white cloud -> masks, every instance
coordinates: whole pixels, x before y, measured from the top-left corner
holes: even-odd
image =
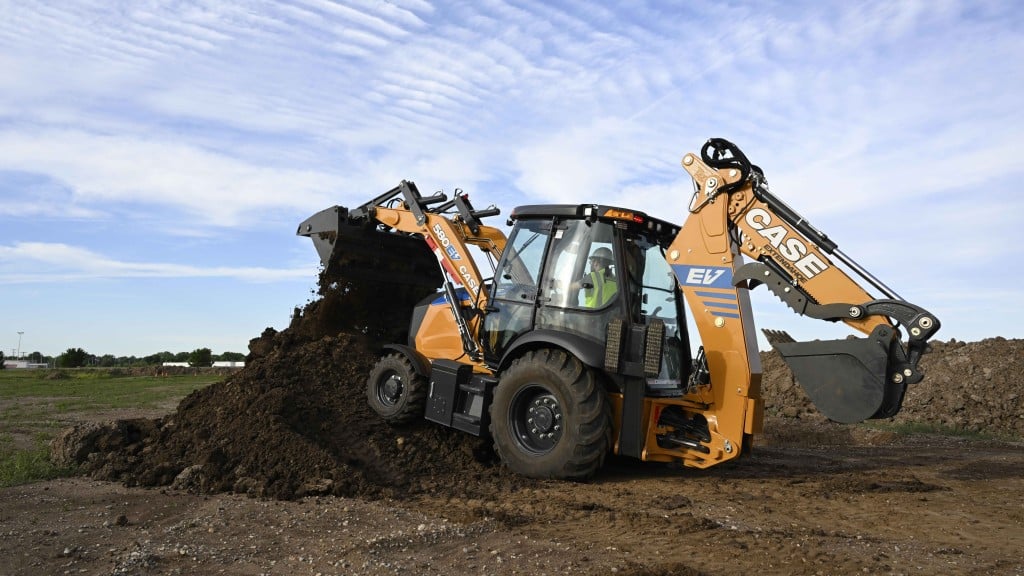
[[[766,172],[775,192],[901,293],[922,293],[933,285],[951,286],[970,274],[980,286],[1020,282],[1020,273],[993,264],[1022,255],[1005,237],[1020,209],[1014,186],[1023,168],[1015,155],[1024,143],[1024,77],[1011,65],[1024,55],[1021,11],[1012,5],[958,1],[837,3],[634,3],[624,7],[572,0],[555,5],[541,0],[460,2],[345,0],[49,3],[15,0],[4,6],[0,33],[0,145],[0,240],[6,281],[97,275],[218,274],[241,278],[274,277],[276,269],[160,264],[175,258],[147,252],[138,263],[108,257],[102,230],[111,222],[142,228],[165,245],[224,236],[226,227],[242,227],[277,244],[282,224],[335,204],[356,205],[409,178],[426,192],[463,186],[478,205],[535,202],[597,202],[630,206],[674,222],[684,221],[692,183],[678,160],[712,136],[732,139]],[[43,235],[33,221],[62,218]],[[62,265],[41,264],[46,253],[58,254]],[[68,268],[67,257],[90,263],[85,268]]]
[[[523,147],[515,156],[516,167],[520,174],[515,185],[533,196],[554,202],[573,203],[600,196],[605,196],[617,189],[617,184],[626,179],[630,173],[629,165],[614,160],[618,153],[611,153],[611,143],[630,141],[635,138],[636,126],[617,119],[597,119],[586,125],[555,133],[550,133],[543,139]]]
[[[308,280],[315,275],[307,268],[280,269],[261,267],[227,267],[223,266],[207,267],[169,263],[130,262],[113,259],[85,248],[59,243],[17,242],[9,246],[0,245],[0,269],[5,271],[0,277],[0,284],[39,283],[59,283],[95,279],[152,278],[230,278],[248,282],[270,282],[286,280]]]
[[[107,216],[104,212],[70,204],[60,201],[45,199],[34,199],[30,201],[9,201],[5,203],[0,203],[0,216],[37,219],[44,218],[77,219],[89,220],[103,218]]]
[[[339,18],[343,21],[359,26],[374,34],[387,37],[402,37],[409,33],[405,27],[419,28],[423,26],[423,22],[411,12],[395,7],[390,10],[385,10],[385,14],[379,15],[373,14],[371,10],[365,10],[364,7],[356,8],[328,0],[297,0],[301,3],[323,15]]]
[[[154,141],[122,135],[98,135],[77,131],[44,130],[31,133],[7,131],[0,133],[0,147],[7,151],[0,159],[0,169],[17,170],[48,175],[65,185],[79,204],[107,205],[117,202],[181,207],[201,221],[213,226],[232,226],[243,224],[246,215],[256,211],[280,207],[307,208],[328,204],[331,190],[338,187],[341,179],[332,175],[305,170],[257,166],[238,159],[173,141]]]

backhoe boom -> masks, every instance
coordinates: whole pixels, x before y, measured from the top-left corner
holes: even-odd
[[[923,379],[917,363],[940,324],[933,314],[904,300],[838,250],[839,246],[771,193],[760,169],[752,165],[735,145],[723,139],[712,139],[702,148],[701,157],[688,153],[682,164],[695,180],[697,189],[690,209],[693,226],[685,226],[681,234],[691,239],[679,243],[679,250],[687,244],[688,254],[681,261],[708,264],[718,258],[731,275],[731,285],[750,290],[762,284],[797,313],[822,320],[842,321],[868,338],[798,343],[783,332],[766,332],[769,342],[780,352],[821,412],[836,421],[849,422],[894,416],[901,406],[906,385]],[[831,254],[887,297],[877,300],[829,258]],[[710,326],[731,328],[750,334],[751,326],[730,326],[736,322],[702,323],[698,315],[698,327],[705,326],[701,333],[714,330]],[[680,278],[684,291],[693,290],[692,269],[686,268],[691,278]],[[907,345],[900,343],[900,325],[908,331]],[[748,256],[752,261],[744,264],[735,252]],[[692,238],[694,230],[701,230],[697,243]],[[699,244],[695,254],[692,244]]]

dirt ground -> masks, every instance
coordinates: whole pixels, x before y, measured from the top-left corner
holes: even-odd
[[[198,494],[174,488],[130,488],[118,483],[76,477],[0,490],[0,574],[628,574],[632,575],[707,574],[1022,574],[1024,541],[1024,453],[1020,444],[965,440],[926,435],[897,436],[876,430],[772,418],[766,444],[746,460],[705,471],[615,461],[588,484],[533,480],[479,497],[452,496],[448,487],[403,498],[313,496],[287,501],[228,494]]]
[[[763,390],[769,418],[751,456],[703,471],[615,459],[586,484],[526,479],[504,470],[486,441],[424,422],[396,429],[386,425],[365,405],[364,382],[374,358],[367,336],[338,329],[337,319],[349,317],[344,303],[327,296],[307,306],[286,331],[268,330],[252,341],[245,369],[188,396],[169,415],[83,423],[66,431],[52,445],[56,461],[78,465],[82,476],[0,490],[0,574],[652,574],[1024,574],[1024,443],[1024,413],[1021,409],[1024,342],[997,338],[976,343],[938,342],[922,364],[927,378],[908,392],[905,410],[889,424],[917,423],[970,430],[1003,440],[968,439],[832,424],[819,417],[777,357],[765,353]]]

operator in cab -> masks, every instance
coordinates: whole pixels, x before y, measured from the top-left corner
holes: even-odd
[[[579,283],[579,287],[583,289],[584,299],[584,308],[599,308],[612,300],[617,292],[617,281],[612,268],[614,262],[613,255],[610,249],[605,247],[599,247],[589,257],[590,270],[586,277]]]

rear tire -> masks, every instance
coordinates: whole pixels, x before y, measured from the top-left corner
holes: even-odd
[[[424,416],[428,384],[426,378],[416,372],[411,362],[404,355],[395,353],[382,357],[372,369],[368,378],[366,391],[368,404],[376,412],[389,424],[404,424],[420,419]]]
[[[528,352],[513,362],[500,378],[490,409],[491,423],[490,428],[495,450],[505,465],[514,472],[528,477],[582,480],[589,478],[602,466],[610,448],[611,426],[607,398],[594,373],[573,356],[555,348]]]

